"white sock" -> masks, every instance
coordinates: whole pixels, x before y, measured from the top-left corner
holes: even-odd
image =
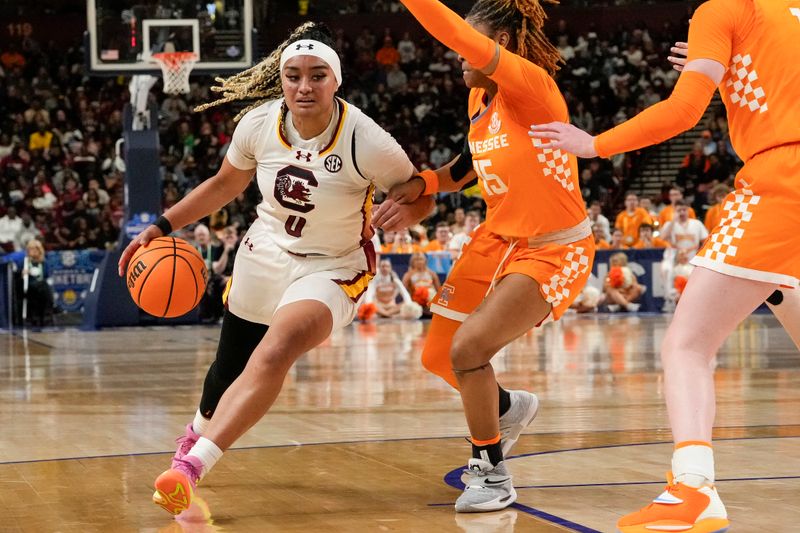
[[[195,433],[202,436],[207,430],[211,420],[204,417],[198,408],[192,424],[192,428]]]
[[[706,484],[713,484],[715,479],[715,469],[713,453],[713,448],[709,445],[697,444],[689,444],[674,450],[672,461],[672,471],[676,481],[693,487],[698,488]]]
[[[201,437],[187,455],[188,455],[198,458],[202,463],[204,468],[202,474],[204,475],[208,473],[222,456],[223,452],[217,445],[207,438]]]

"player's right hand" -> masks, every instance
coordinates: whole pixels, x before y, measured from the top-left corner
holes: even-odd
[[[154,225],[151,225],[132,240],[123,252],[118,263],[118,275],[124,278],[126,274],[127,266],[131,258],[139,247],[147,245],[152,239],[163,236],[161,229]]]
[[[387,197],[395,202],[402,204],[409,204],[414,202],[421,196],[425,189],[425,181],[421,178],[414,176],[409,181],[393,186],[388,193]]]
[[[676,54],[675,56],[668,56],[668,61],[673,64],[673,68],[677,71],[682,72],[687,61],[688,51],[688,43],[682,42],[676,42],[674,46],[670,48],[671,53]]]

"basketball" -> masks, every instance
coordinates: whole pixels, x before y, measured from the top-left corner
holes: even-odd
[[[183,239],[171,237],[158,237],[137,250],[128,264],[126,277],[128,289],[136,305],[146,312],[156,317],[171,318],[181,316],[192,310],[200,301],[205,291],[207,274],[205,263],[197,250]]]

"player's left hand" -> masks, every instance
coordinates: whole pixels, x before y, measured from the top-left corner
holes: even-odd
[[[561,122],[552,122],[547,124],[531,125],[529,136],[535,138],[550,142],[543,142],[536,147],[543,149],[560,149],[582,158],[590,158],[597,157],[597,153],[594,146],[594,137],[572,125]]]
[[[412,225],[417,221],[417,216],[412,204],[403,204],[388,197],[384,202],[373,207],[373,216],[372,225],[385,231],[398,231],[407,228]]]
[[[676,55],[667,57],[668,61],[673,64],[673,68],[677,71],[682,72],[687,61],[688,53],[688,43],[682,42],[676,42],[674,46],[670,48],[671,53]]]

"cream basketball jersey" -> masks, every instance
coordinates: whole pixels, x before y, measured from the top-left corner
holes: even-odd
[[[291,114],[283,110],[283,98],[254,108],[243,117],[236,129],[226,156],[233,166],[243,170],[256,169],[256,176],[263,200],[257,209],[260,223],[265,224],[276,244],[284,250],[300,255],[343,256],[365,244],[373,234],[370,224],[374,186],[386,191],[396,184],[406,181],[414,173],[414,167],[397,142],[386,132],[357,108],[337,98],[331,124],[323,133],[313,139],[303,140],[292,125]]]

